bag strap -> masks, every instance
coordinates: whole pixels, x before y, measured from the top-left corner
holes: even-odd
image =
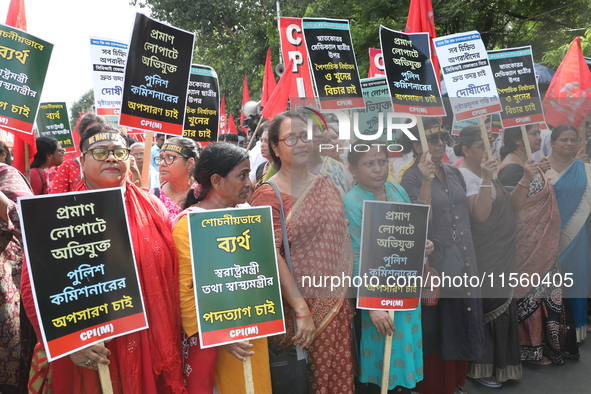
[[[268,181],[263,184],[269,184],[273,189],[279,201],[280,207],[280,219],[282,232],[283,246],[285,257],[285,261],[288,268],[290,272],[293,276],[293,272],[290,254],[290,249],[288,239],[285,217],[283,201],[279,190],[277,186],[274,182]],[[301,348],[299,344],[296,347],[297,360],[301,360],[305,359],[308,364],[308,355],[306,350]],[[294,333],[297,334],[297,320],[296,316],[295,311],[292,310],[292,315],[294,327]]]

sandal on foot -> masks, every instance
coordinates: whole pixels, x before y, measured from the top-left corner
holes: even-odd
[[[503,385],[493,377],[489,377],[487,378],[477,378],[473,380],[475,380],[482,385],[489,388],[499,388]]]
[[[535,365],[539,365],[544,366],[553,364],[552,363],[552,361],[545,356],[540,360],[538,361],[528,360],[528,362],[533,364]]]

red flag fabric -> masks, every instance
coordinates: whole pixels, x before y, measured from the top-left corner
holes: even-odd
[[[248,76],[244,75],[243,88],[242,109],[244,106],[250,99],[249,91],[248,88],[247,77]],[[244,113],[241,109],[240,118],[240,122],[239,127],[243,129],[245,133],[248,133],[248,128],[243,128],[242,125],[244,121],[245,117]]]
[[[13,166],[24,174],[26,174],[27,167],[25,161],[25,143],[27,143],[29,148],[29,153],[28,157],[32,158],[36,152],[35,135],[34,133],[29,135],[24,133],[13,132],[12,130],[7,130],[14,134],[13,156],[14,156]],[[8,11],[6,22],[7,25],[26,31],[27,27],[26,22],[26,17],[24,0],[11,0]]]
[[[227,124],[226,105],[225,96],[222,97],[222,98],[219,115],[219,121],[218,136],[227,132]]]
[[[553,126],[558,126],[562,124],[569,124],[577,128],[579,127],[585,116],[591,112],[591,72],[582,54],[580,41],[581,37],[577,37],[572,42],[563,60],[554,76],[546,93],[543,103],[543,109],[546,122]]]
[[[235,123],[233,116],[234,115],[230,112],[228,123],[228,127],[227,132],[230,133],[238,134],[238,130]]]
[[[287,110],[290,88],[293,77],[293,60],[290,59],[285,69],[285,70],[271,96],[268,100],[267,104],[262,111],[262,116],[269,120],[273,119],[278,114]]]
[[[382,50],[378,48],[369,48],[369,54],[370,62],[368,72],[368,78],[372,78],[377,76],[381,76],[385,75],[384,62],[383,57]]]
[[[267,51],[264,74],[262,90],[260,106],[265,106],[269,98],[272,94],[276,86],[276,81],[274,75],[274,71],[272,66],[271,55],[271,51],[270,46]]]
[[[434,22],[434,14],[431,0],[411,0],[405,32],[408,33],[413,33],[428,32],[431,40],[437,37]],[[440,68],[432,40],[431,42],[431,59],[435,70],[435,74],[439,84],[440,82]]]

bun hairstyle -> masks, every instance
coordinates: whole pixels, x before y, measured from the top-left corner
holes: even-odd
[[[234,144],[223,142],[216,142],[205,147],[201,152],[192,173],[193,178],[198,185],[195,189],[189,190],[182,208],[185,209],[200,201],[204,200],[207,194],[212,189],[211,177],[216,174],[222,177],[226,177],[238,164],[249,158],[247,151]]]
[[[473,125],[475,126],[468,126],[463,128],[460,133],[458,141],[454,147],[454,153],[459,157],[463,157],[464,154],[461,148],[465,146],[470,147],[473,142],[482,141],[481,135],[481,131],[479,126]]]
[[[38,168],[45,163],[47,159],[46,155],[53,154],[58,148],[58,141],[56,138],[49,136],[43,136],[36,139],[36,145],[37,151],[35,155],[34,154],[34,159],[29,168]]]

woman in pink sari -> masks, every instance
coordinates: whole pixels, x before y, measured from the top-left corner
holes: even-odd
[[[320,278],[327,276],[351,276],[353,256],[343,204],[339,192],[329,178],[311,175],[306,168],[309,156],[306,121],[296,112],[286,112],[275,117],[269,129],[270,152],[278,172],[269,180],[277,186],[283,202],[293,272],[286,266],[280,218],[280,202],[270,184],[263,184],[253,195],[252,206],[271,205],[273,212],[280,278],[285,311],[286,334],[269,338],[269,346],[277,354],[297,345],[308,350],[311,387],[313,393],[354,393],[354,383],[352,323],[352,307],[345,297],[347,288],[338,288],[331,292],[330,285],[316,287],[303,283],[303,277]],[[292,316],[295,312],[297,329],[295,333]]]

